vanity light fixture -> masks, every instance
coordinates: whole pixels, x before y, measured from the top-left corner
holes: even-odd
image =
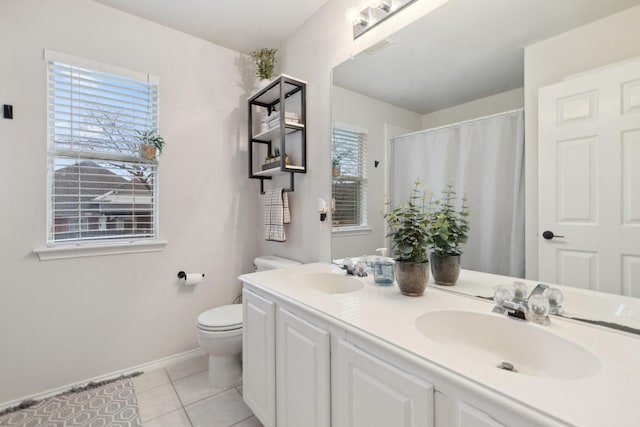
[[[360,11],[355,7],[351,7],[347,9],[346,14],[347,21],[353,26],[353,38],[354,40],[369,30],[393,15],[416,0],[368,0],[366,8]]]
[[[369,0],[368,3],[369,8],[375,9],[376,8],[388,13],[391,10],[392,0]]]
[[[359,26],[366,27],[368,23],[367,15],[363,12],[359,12],[356,7],[352,6],[347,9],[346,14],[346,18],[347,22],[354,26]]]

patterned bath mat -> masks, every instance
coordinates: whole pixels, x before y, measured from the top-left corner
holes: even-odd
[[[84,387],[76,388],[62,394],[36,402],[23,402],[19,407],[0,412],[0,427],[7,427],[98,427],[137,427],[142,425],[139,416],[137,400],[133,383],[130,376],[97,383],[91,383]]]

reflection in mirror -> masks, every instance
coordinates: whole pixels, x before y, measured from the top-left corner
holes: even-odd
[[[469,192],[471,211],[471,234],[462,258],[463,268],[518,277],[524,277],[524,230],[537,220],[537,200],[524,191],[526,173],[526,186],[536,191],[538,172],[525,168],[539,168],[542,174],[550,164],[537,160],[538,88],[562,81],[566,77],[639,55],[640,49],[627,49],[628,44],[604,45],[600,38],[614,34],[622,40],[636,32],[633,28],[640,14],[640,0],[579,0],[530,2],[506,0],[479,2],[472,0],[450,0],[441,7],[333,69],[332,118],[335,129],[357,130],[366,146],[360,185],[341,183],[342,194],[338,195],[336,185],[342,171],[334,179],[335,194],[353,201],[350,217],[359,219],[350,224],[335,222],[332,235],[332,259],[374,254],[376,248],[388,246],[382,214],[385,194],[398,203],[408,194],[409,184],[419,177],[437,195],[452,177],[459,192]],[[618,274],[620,285],[612,289],[601,286],[606,281],[587,277],[596,261],[583,250],[584,256],[567,258],[566,272],[554,271],[555,283],[640,297],[640,248],[635,248],[625,271]],[[535,271],[527,271],[526,276],[532,278],[545,275]],[[537,256],[536,246],[527,245],[528,254]],[[334,160],[340,164],[339,152],[334,148]],[[571,53],[581,51],[581,57],[571,58]],[[520,129],[525,106],[524,130]],[[555,239],[556,248],[565,242]],[[512,219],[497,218],[501,213]],[[555,234],[567,234],[555,228]]]

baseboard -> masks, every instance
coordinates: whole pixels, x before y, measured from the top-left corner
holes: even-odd
[[[199,356],[207,353],[200,347],[195,349],[173,355],[146,363],[127,368],[77,382],[50,389],[45,391],[23,397],[10,401],[0,403],[0,411],[4,410],[5,408],[15,406],[26,400],[39,400],[62,393],[74,387],[81,386],[91,382],[97,382],[140,371],[145,372],[161,368],[168,365]]]

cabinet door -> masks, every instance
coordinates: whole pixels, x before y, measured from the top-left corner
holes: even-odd
[[[462,402],[457,401],[439,392],[435,392],[435,423],[436,427],[506,427],[492,418],[487,414]]]
[[[277,427],[330,427],[330,333],[311,324],[284,309],[280,308],[277,312],[277,355],[276,359],[277,409]]]
[[[433,407],[433,386],[426,382],[395,367],[344,341],[339,342],[333,354],[332,389],[333,419],[335,427],[432,427],[434,418]]]
[[[243,397],[245,402],[265,427],[275,427],[276,406],[275,381],[275,304],[245,289],[243,293]]]

